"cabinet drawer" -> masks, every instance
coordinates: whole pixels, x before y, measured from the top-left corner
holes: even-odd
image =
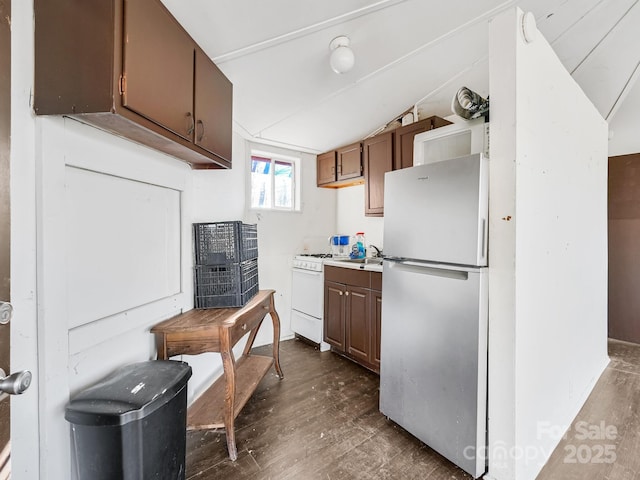
[[[236,320],[234,324],[230,328],[229,334],[230,338],[230,344],[233,345],[247,333],[258,325],[265,317],[269,310],[269,298],[266,298],[261,305],[257,306],[249,311],[240,318]]]
[[[343,284],[367,288],[370,288],[371,282],[371,272],[369,271],[329,266],[325,266],[325,280]]]

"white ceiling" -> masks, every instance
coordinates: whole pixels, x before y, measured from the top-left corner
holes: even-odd
[[[640,0],[448,0],[346,0],[321,2],[304,0],[161,0],[234,84],[234,120],[236,129],[248,138],[318,153],[364,138],[417,104],[421,117],[430,115],[449,116],[452,95],[464,85],[484,96],[488,95],[488,21],[497,14],[516,5],[525,11],[533,12],[539,29],[552,46],[567,69],[606,119],[615,135],[634,137],[640,123],[640,85],[634,85],[640,70],[640,37],[634,27],[640,24]],[[349,36],[356,59],[355,67],[349,72],[338,76],[329,67],[329,42],[338,35]],[[640,138],[636,141],[640,152]]]

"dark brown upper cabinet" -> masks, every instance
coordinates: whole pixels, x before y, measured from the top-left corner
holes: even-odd
[[[365,216],[383,216],[384,206],[384,174],[393,170],[394,160],[393,156],[394,132],[391,131],[366,139],[363,144],[363,153],[365,184]]]
[[[195,86],[194,109],[195,123],[194,142],[200,147],[231,162],[232,148],[232,84],[209,58],[198,48],[195,57]]]
[[[386,172],[413,166],[413,144],[415,135],[422,132],[450,124],[450,122],[435,115],[421,121],[386,132],[365,140],[363,144],[363,154],[365,185],[365,216],[384,216],[384,176]]]
[[[194,73],[193,62],[194,48],[192,40],[175,22],[169,12],[154,0],[124,0],[124,21],[122,105],[177,134],[186,139],[191,139],[193,135],[193,104],[194,98],[193,79]]]
[[[364,183],[363,180],[362,144],[359,142],[346,146],[321,154],[317,156],[317,186],[336,188]]]
[[[452,123],[438,116],[433,116],[402,127],[395,130],[395,141],[394,170],[402,169],[413,166],[413,156],[414,136],[420,133],[447,125]]]
[[[348,180],[362,177],[363,172],[362,161],[362,144],[359,142],[337,149],[337,181]]]
[[[159,0],[107,0],[99,2],[85,2],[78,0],[35,0],[35,71],[34,110],[37,115],[66,115],[166,153],[189,163],[194,168],[229,168],[231,164],[232,128],[232,85],[179,24]]]
[[[317,155],[317,186],[324,186],[335,182],[336,178],[336,150]]]

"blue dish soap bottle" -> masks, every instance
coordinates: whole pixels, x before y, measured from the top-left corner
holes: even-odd
[[[352,247],[352,250],[350,254],[350,258],[355,259],[361,259],[365,258],[365,237],[364,232],[358,232],[355,236],[355,242]]]

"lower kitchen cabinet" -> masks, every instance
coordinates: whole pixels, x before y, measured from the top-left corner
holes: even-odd
[[[324,341],[340,351],[344,351],[345,347],[345,301],[344,303],[346,289],[345,285],[329,281],[325,281],[324,306]]]
[[[324,341],[330,344],[334,352],[341,354],[369,369],[379,372],[380,360],[381,283],[382,273],[365,270],[359,270],[329,266],[325,267]]]
[[[362,363],[368,363],[370,358],[371,343],[370,312],[370,304],[371,290],[365,288],[348,286],[347,285],[345,295],[345,306],[346,313],[345,318],[346,338],[346,354]]]
[[[381,328],[382,296],[382,292],[379,290],[372,290],[371,300],[372,330],[371,336],[372,338],[372,346],[369,357],[369,363],[373,366],[375,370],[379,372],[381,354],[380,356],[381,334],[380,336]]]

